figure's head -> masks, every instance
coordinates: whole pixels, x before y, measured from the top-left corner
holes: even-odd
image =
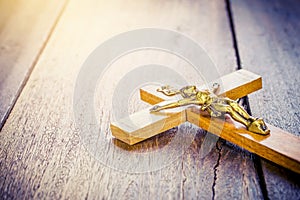
[[[202,91],[198,91],[196,96],[197,100],[201,103],[199,104],[203,104],[207,103],[207,102],[210,98],[210,92],[208,90],[204,90]]]
[[[183,97],[184,98],[188,98],[192,97],[196,95],[198,91],[196,87],[197,86],[187,86],[182,88],[181,87],[180,92]]]

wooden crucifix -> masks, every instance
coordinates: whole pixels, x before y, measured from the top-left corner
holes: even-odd
[[[135,113],[127,117],[116,122],[111,123],[111,127],[112,135],[118,139],[130,145],[135,144],[179,125],[185,122],[189,122],[196,125],[205,130],[208,130],[212,133],[249,151],[300,174],[300,139],[292,134],[268,124],[270,134],[260,135],[249,131],[245,128],[237,127],[233,124],[220,119],[213,118],[213,126],[211,126],[212,120],[210,116],[201,114],[201,109],[195,106],[185,107],[181,107],[163,112],[151,112],[150,110],[167,104],[166,102],[172,100],[174,101],[174,97],[167,96],[157,91],[157,86],[147,86],[140,89],[140,95],[142,100],[152,105],[156,105]],[[262,88],[262,77],[246,70],[239,70],[220,78],[223,84],[219,91],[218,96],[225,96],[234,100],[247,95]]]

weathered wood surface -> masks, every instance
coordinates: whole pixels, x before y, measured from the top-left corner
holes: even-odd
[[[251,70],[263,76],[263,90],[257,93],[250,95],[250,103],[253,114],[265,118],[267,122],[293,133],[299,137],[300,133],[299,127],[300,122],[299,85],[300,76],[299,49],[300,41],[299,37],[300,33],[300,8],[299,1],[294,0],[284,1],[272,1],[272,2],[256,0],[254,1],[238,1],[232,0],[232,7],[235,25],[239,51],[243,68]],[[263,171],[267,188],[267,192],[270,199],[300,199],[300,177],[296,174],[263,160]],[[281,142],[286,142],[284,137]]]
[[[63,8],[65,1],[57,0],[51,1],[29,0],[20,0],[8,1],[0,1],[0,79],[0,130],[25,84],[38,59],[40,54],[44,48],[47,41]]]
[[[84,198],[125,199],[131,198],[148,199],[173,199],[184,198],[189,199],[232,198],[261,199],[262,195],[257,173],[250,155],[246,153],[242,153],[234,147],[223,145],[223,141],[219,141],[216,147],[203,159],[199,153],[205,136],[209,135],[194,127],[185,126],[180,128],[187,134],[192,131],[197,132],[194,140],[183,156],[161,169],[156,171],[139,174],[129,173],[115,170],[102,164],[88,152],[82,144],[72,116],[72,98],[76,77],[82,64],[89,54],[97,45],[116,34],[137,28],[152,27],[175,29],[188,35],[204,46],[217,65],[221,74],[226,74],[236,69],[234,51],[227,16],[225,3],[221,1],[216,2],[210,1],[137,1],[103,2],[92,0],[83,1],[71,0],[47,45],[6,123],[0,134],[0,195],[5,198],[75,198],[80,199]],[[113,95],[109,88],[103,91],[98,100],[99,111],[98,112],[101,123],[101,130],[106,130],[105,134],[107,139],[103,141],[103,148],[109,159],[117,160],[122,158],[114,150],[121,151],[123,156],[128,157],[128,162],[137,161],[132,152],[142,153],[160,150],[177,133],[175,129],[131,148],[122,143],[110,139],[109,127],[111,110],[107,97]],[[134,60],[120,62],[115,64],[118,70],[128,70],[124,65],[134,66]],[[141,63],[157,61],[157,56],[143,54]],[[138,100],[134,100],[132,112],[141,108],[143,104]],[[179,61],[172,64],[181,70],[182,74],[187,74]],[[109,80],[114,84],[118,79],[112,76]],[[171,63],[165,61],[166,66]],[[173,155],[175,159],[179,155]]]

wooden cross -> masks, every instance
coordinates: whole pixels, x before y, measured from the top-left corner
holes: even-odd
[[[267,125],[271,131],[269,135],[265,136],[256,134],[248,131],[244,128],[237,128],[234,124],[216,119],[212,120],[210,116],[201,115],[199,107],[194,106],[189,107],[182,107],[161,113],[150,113],[150,108],[144,109],[116,122],[111,123],[111,127],[112,135],[118,139],[130,145],[135,144],[179,125],[185,122],[189,122],[196,125],[205,130],[209,130],[211,133],[216,134],[222,138],[262,157],[296,172],[300,174],[300,138],[281,129],[268,124]],[[262,77],[246,70],[240,70],[221,77],[223,84],[219,92],[219,96],[225,96],[232,99],[238,99],[262,88]],[[152,105],[158,104],[158,105],[175,98],[165,96],[161,93],[156,91],[157,86],[147,86],[140,89],[140,95],[142,100]]]

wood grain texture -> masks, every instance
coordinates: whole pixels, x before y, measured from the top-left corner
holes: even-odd
[[[208,199],[223,196],[235,198],[262,198],[257,175],[251,157],[247,155],[242,155],[235,148],[224,146],[220,143],[209,152],[206,157],[201,157],[200,153],[206,139],[209,135],[194,127],[184,126],[179,130],[187,135],[191,132],[196,132],[195,138],[188,149],[180,154],[167,153],[175,160],[161,169],[138,174],[114,169],[120,167],[106,165],[99,161],[100,157],[94,157],[82,143],[82,139],[73,119],[72,100],[76,78],[82,64],[93,49],[99,44],[116,34],[133,29],[147,27],[156,27],[176,30],[188,35],[201,44],[207,51],[217,65],[221,74],[226,74],[235,69],[234,63],[235,59],[229,30],[224,1],[112,1],[108,2],[92,0],[83,1],[71,0],[47,45],[8,119],[0,134],[0,194],[2,198],[76,199]],[[173,129],[163,134],[131,147],[111,139],[109,128],[112,112],[109,99],[112,95],[112,88],[107,88],[99,92],[99,98],[95,102],[103,134],[100,154],[109,160],[116,161],[126,158],[128,162],[122,164],[126,166],[133,162],[137,162],[140,155],[144,155],[149,164],[158,162],[147,156],[146,152],[156,152],[163,153],[163,150],[176,135],[178,129]],[[107,77],[109,85],[114,86],[122,75],[115,73]],[[128,72],[129,68],[125,67],[126,63],[123,59],[119,66],[115,66],[118,71]],[[135,106],[132,111],[140,110],[143,105],[138,99],[130,102]],[[145,55],[141,58],[143,62],[157,63],[158,56],[153,56],[154,60],[146,60],[152,56]],[[182,67],[181,63],[164,62],[181,68],[181,73],[185,74],[188,68]],[[131,58],[127,64],[134,66],[139,63]],[[139,166],[133,166],[132,171]],[[248,187],[251,192],[246,192]]]
[[[250,95],[250,103],[253,115],[261,116],[268,122],[298,136],[300,135],[299,126],[300,121],[299,86],[298,88],[300,78],[299,47],[300,42],[299,37],[300,31],[300,9],[299,2],[294,0],[286,1],[274,1],[270,5],[268,1],[238,1],[232,0],[232,7],[239,49],[243,68],[252,70],[257,73],[261,74],[264,79],[264,89],[257,93]],[[298,199],[300,195],[300,179],[298,175],[274,165],[266,161],[262,161],[263,165],[263,170],[268,194],[270,199]],[[286,140],[282,138],[283,144]]]
[[[4,122],[23,88],[32,70],[51,33],[54,26],[65,3],[66,2],[57,0],[44,2],[37,0],[31,0],[27,1],[21,0],[16,0],[14,1],[0,1],[0,8],[0,71],[0,128],[2,127]]]

